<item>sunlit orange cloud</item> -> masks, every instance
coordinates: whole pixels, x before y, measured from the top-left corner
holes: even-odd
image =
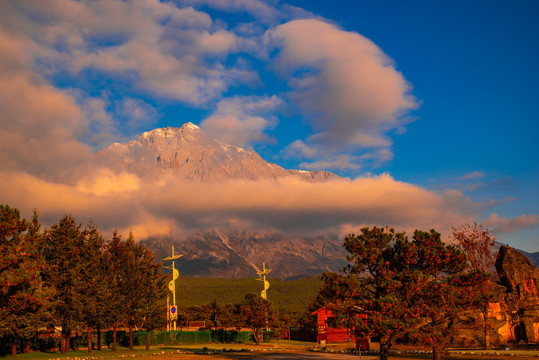
[[[194,183],[169,176],[158,181],[145,182],[126,173],[114,174],[109,171],[101,171],[96,175],[81,179],[74,187],[45,181],[23,173],[0,173],[0,182],[7,185],[0,190],[0,198],[12,206],[20,208],[27,217],[36,207],[46,223],[56,222],[64,213],[72,213],[81,223],[92,219],[105,233],[117,228],[125,231],[132,229],[138,239],[154,236],[185,236],[189,231],[220,227],[230,227],[245,230],[257,230],[264,229],[296,234],[310,235],[329,232],[337,234],[353,230],[365,225],[391,226],[399,230],[427,229],[434,228],[442,232],[471,219],[469,215],[458,213],[454,203],[470,201],[464,196],[436,194],[409,184],[396,181],[387,175],[314,184],[290,178],[273,181],[231,181],[223,183]]]
[[[492,229],[494,233],[510,233],[529,228],[539,224],[539,215],[521,215],[513,218],[501,217],[496,213],[492,213],[484,223],[487,226]]]

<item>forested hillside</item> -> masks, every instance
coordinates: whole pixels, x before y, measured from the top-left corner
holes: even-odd
[[[255,278],[233,279],[217,278],[206,278],[180,277],[176,282],[176,301],[178,305],[187,307],[208,304],[215,300],[217,304],[222,305],[238,303],[242,301],[247,293],[251,292],[260,293],[262,289],[262,282],[255,280]],[[311,302],[322,282],[316,277],[306,277],[295,280],[267,279],[270,283],[270,288],[267,293],[268,300],[272,302],[280,313],[285,314],[302,314],[307,309],[307,305]]]

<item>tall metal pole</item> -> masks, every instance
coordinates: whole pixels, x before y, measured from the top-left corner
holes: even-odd
[[[167,309],[166,307],[167,315],[167,331],[170,331],[170,303],[169,296],[167,293]]]
[[[266,274],[269,274],[271,271],[271,269],[266,269],[265,266],[265,262],[263,262],[263,268],[261,272],[260,270],[256,273],[260,276],[262,276],[263,277],[256,280],[263,281],[263,283],[264,289],[262,290],[261,295],[262,298],[267,300],[267,290],[269,289],[270,285],[268,281],[266,279]],[[269,324],[267,320],[266,322],[266,330],[270,331],[269,330]],[[266,316],[267,318],[267,314],[266,312]]]

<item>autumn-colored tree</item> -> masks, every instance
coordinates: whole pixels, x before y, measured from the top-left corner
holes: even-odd
[[[465,253],[470,266],[474,270],[481,270],[493,274],[494,272],[493,266],[495,262],[496,256],[494,249],[496,237],[491,232],[488,228],[483,228],[483,225],[474,222],[473,225],[467,224],[452,228],[452,242],[455,243],[456,247]]]
[[[489,345],[488,302],[494,302],[496,297],[495,274],[494,264],[496,259],[495,244],[496,237],[489,230],[481,225],[474,222],[473,224],[465,224],[452,229],[452,242],[462,251],[466,254],[471,271],[482,271],[490,276],[474,286],[473,292],[475,307],[481,311],[483,326],[483,336],[484,348],[488,349]]]
[[[258,295],[253,293],[248,293],[243,301],[236,305],[236,309],[235,311],[239,321],[244,326],[252,329],[254,339],[257,345],[260,343],[259,330],[269,327],[274,327],[278,325],[277,320],[277,314],[272,305],[268,300],[264,299]]]
[[[25,219],[21,219],[19,210],[5,205],[0,205],[0,337],[10,337],[12,341],[12,355],[16,356],[16,340],[21,339],[26,339],[37,333],[38,327],[42,325],[48,299],[51,293],[44,285],[39,272],[43,270],[43,262],[36,245],[36,233],[27,232],[31,224]]]

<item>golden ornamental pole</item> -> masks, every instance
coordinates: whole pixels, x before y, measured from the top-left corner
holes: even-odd
[[[260,276],[262,276],[263,277],[255,280],[263,281],[263,284],[264,288],[261,293],[261,297],[265,299],[267,299],[267,290],[269,289],[270,285],[268,281],[266,279],[266,275],[270,273],[271,271],[271,269],[266,269],[265,266],[265,262],[263,262],[263,269],[261,272],[260,270],[256,273]]]
[[[263,281],[263,286],[264,288],[261,293],[261,297],[266,300],[267,300],[267,290],[269,289],[270,285],[268,281],[266,279],[266,275],[270,273],[272,269],[266,269],[265,266],[265,262],[263,262],[263,269],[261,272],[260,270],[256,273],[260,276],[258,277],[262,276],[263,277],[256,280]],[[269,324],[267,319],[266,324],[266,330],[270,331],[269,330]],[[266,312],[266,316],[267,318],[267,314]]]
[[[169,296],[167,293],[167,305],[166,309],[167,313],[167,331],[170,331],[170,303]]]
[[[176,302],[175,289],[176,291],[175,281],[179,276],[179,271],[175,267],[174,261],[184,255],[174,255],[174,246],[172,246],[172,256],[168,257],[162,260],[171,260],[172,262],[171,266],[163,266],[166,268],[172,269],[172,279],[168,285],[169,289],[172,293],[173,297],[173,303],[171,307],[169,307],[169,313],[170,317],[173,322],[173,330],[176,331],[176,327],[177,311]]]

